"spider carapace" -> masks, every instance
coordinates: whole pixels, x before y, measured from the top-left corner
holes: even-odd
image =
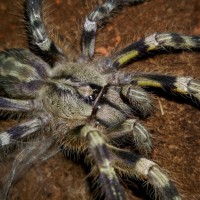
[[[96,60],[94,60],[95,37],[98,27],[119,7],[143,2],[143,0],[108,0],[93,11],[86,17],[82,34],[82,54],[77,62],[71,61],[69,56],[49,38],[42,16],[41,0],[25,0],[25,16],[28,35],[31,45],[31,50],[25,49],[9,49],[0,53],[0,87],[4,94],[0,98],[0,110],[10,113],[19,113],[26,117],[17,125],[0,134],[0,147],[2,151],[10,145],[16,144],[37,132],[49,130],[52,134],[41,138],[38,142],[26,147],[24,151],[15,159],[14,163],[23,163],[22,169],[37,158],[42,160],[42,156],[47,153],[50,147],[54,143],[66,151],[80,153],[85,156],[85,161],[90,164],[92,176],[96,179],[106,200],[124,200],[125,196],[120,177],[136,177],[143,180],[152,185],[158,197],[163,200],[177,200],[181,198],[175,186],[156,163],[146,158],[151,149],[151,142],[148,131],[137,119],[149,117],[153,110],[153,106],[145,87],[159,88],[190,96],[200,102],[200,81],[191,77],[175,76],[152,73],[124,73],[120,69],[132,61],[151,52],[164,51],[168,49],[198,49],[200,45],[200,36],[187,36],[175,33],[155,33],[130,45],[118,52],[110,56]],[[4,192],[5,200],[10,187],[8,183]],[[16,173],[13,166],[12,173]],[[129,145],[125,146],[129,140]]]

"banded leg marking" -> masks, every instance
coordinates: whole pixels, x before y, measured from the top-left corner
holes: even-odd
[[[138,86],[144,87],[148,87],[161,88],[169,90],[185,95],[190,95],[191,97],[195,97],[200,103],[200,80],[194,79],[192,77],[178,76],[163,75],[155,74],[144,74],[140,73],[132,74],[122,74],[116,73],[111,84],[117,84],[115,83],[122,84],[127,84],[129,83],[134,84]]]
[[[40,58],[34,54],[30,50],[24,49],[10,49],[0,53],[0,83],[1,89],[5,93],[11,98],[18,99],[33,99],[37,98],[39,89],[43,85],[44,81],[48,76],[50,70],[50,66]]]
[[[110,147],[110,151],[111,149],[113,153],[113,163],[115,168],[118,172],[119,174],[123,175],[127,175],[128,177],[135,176],[143,180],[152,185],[155,191],[155,195],[158,195],[159,199],[166,200],[180,200],[181,198],[176,188],[172,182],[161,170],[156,163],[145,158],[143,158],[139,156],[134,153],[127,150],[118,149],[114,147]]]
[[[89,151],[91,155],[95,162],[95,167],[97,167],[99,172],[99,178],[103,192],[105,193],[105,199],[112,200],[123,200],[125,199],[125,195],[114,168],[112,166],[110,153],[107,148],[104,140],[101,136],[97,130],[90,130],[88,133],[87,138],[89,141]]]
[[[196,80],[190,77],[186,77],[180,76],[178,77],[174,76],[156,75],[145,74],[137,76],[137,75],[133,77],[132,82],[140,86],[147,87],[155,87],[162,88],[174,91],[181,94],[186,95],[190,95],[195,97],[199,102],[200,100],[200,81],[198,80]]]
[[[86,157],[89,162],[93,165],[93,175],[97,176],[99,180],[100,185],[104,194],[105,194],[105,199],[112,200],[125,200],[125,195],[111,162],[111,158],[110,153],[108,150],[106,142],[97,129],[90,126],[84,125],[86,126],[80,126],[70,131],[66,132],[66,134],[62,135],[58,139],[61,145],[64,149],[69,150],[67,149],[74,150],[80,152],[86,153]]]
[[[12,128],[5,132],[1,133],[0,134],[0,148],[10,144],[14,141],[12,140],[19,140],[41,129],[44,125],[48,123],[49,119],[47,116],[42,116],[38,117],[29,121],[22,123]]]
[[[126,5],[128,4],[141,3],[145,1],[146,0],[107,0],[103,5],[99,6],[86,17],[83,29],[82,36],[82,53],[84,57],[88,58],[92,58],[94,54],[95,43],[95,39],[96,33],[98,27],[105,19],[109,18],[113,11],[120,6]]]
[[[31,35],[31,38],[30,38],[33,45],[37,46],[41,51],[49,54],[50,55],[62,54],[61,50],[56,46],[54,42],[50,39],[46,31],[44,23],[42,17],[41,8],[42,0],[26,0],[26,5],[25,3],[26,8],[27,22],[27,28]]]
[[[126,140],[131,140],[131,143],[133,140],[135,144],[137,149],[142,154],[148,154],[151,150],[152,143],[151,142],[149,134],[145,127],[139,123],[136,119],[129,119],[124,122],[110,130],[109,129],[108,138],[112,144],[113,143],[114,146],[119,145],[123,145],[123,141],[126,142]]]
[[[166,48],[179,49],[185,50],[192,49],[199,49],[200,47],[200,36],[187,36],[175,33],[155,33],[155,34],[140,40],[128,46],[119,52],[115,54],[106,60],[100,61],[99,66],[103,71],[110,70],[114,68],[119,68],[134,59],[138,59],[138,58],[143,56],[152,51],[157,50],[166,50]]]
[[[37,108],[38,106],[36,101],[32,100],[20,100],[12,99],[1,97],[0,98],[0,110],[10,111],[25,112],[33,110]]]

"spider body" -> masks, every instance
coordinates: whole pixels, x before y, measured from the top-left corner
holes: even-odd
[[[2,149],[35,133],[42,129],[47,130],[49,126],[54,135],[50,139],[42,140],[38,146],[34,145],[26,150],[15,162],[19,165],[23,162],[22,168],[32,162],[28,156],[36,152],[36,158],[42,157],[52,144],[56,143],[67,151],[72,152],[83,153],[92,167],[92,175],[98,180],[106,199],[111,200],[125,199],[125,195],[119,179],[120,176],[135,176],[151,184],[159,198],[166,200],[177,200],[181,198],[175,186],[156,164],[145,157],[151,150],[151,142],[148,131],[138,120],[138,116],[144,118],[152,114],[153,106],[148,94],[142,87],[164,88],[185,95],[189,95],[200,101],[200,81],[189,77],[167,75],[147,73],[126,73],[119,70],[131,61],[153,51],[169,49],[198,49],[200,45],[200,36],[186,36],[174,33],[157,33],[133,43],[124,49],[108,57],[93,62],[95,35],[98,27],[114,10],[120,6],[144,2],[140,0],[107,1],[88,15],[84,25],[82,39],[82,54],[78,62],[72,62],[64,53],[48,36],[42,17],[40,0],[26,0],[25,5],[27,25],[31,44],[44,55],[52,59],[49,63],[29,50],[21,49],[10,49],[0,53],[0,87],[4,94],[0,99],[0,109],[7,112],[28,113],[30,118],[18,125],[0,134],[0,145]],[[5,199],[11,186],[7,185],[4,193]],[[136,146],[139,155],[133,150]],[[14,165],[13,172],[17,169]],[[129,146],[126,145],[129,140]]]

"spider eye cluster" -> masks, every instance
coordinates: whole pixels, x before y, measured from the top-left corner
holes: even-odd
[[[78,92],[84,100],[85,101],[89,103],[93,103],[97,97],[100,91],[100,89],[98,88],[92,87],[94,86],[87,85],[86,86],[82,86],[78,88]]]

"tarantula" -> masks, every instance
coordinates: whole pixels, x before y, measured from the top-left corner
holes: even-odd
[[[187,36],[175,33],[155,33],[130,45],[113,55],[94,61],[95,38],[98,27],[119,7],[144,2],[144,0],[108,0],[103,4],[99,6],[86,17],[82,34],[82,56],[74,63],[49,37],[44,24],[41,9],[41,0],[25,0],[25,14],[28,36],[32,47],[32,51],[25,49],[9,49],[0,53],[0,87],[3,92],[0,102],[0,111],[13,112],[27,116],[26,120],[4,132],[0,133],[0,148],[4,150],[8,146],[15,144],[40,131],[49,131],[53,134],[35,145],[27,147],[20,157],[16,158],[13,167],[23,161],[27,165],[40,157],[55,143],[65,151],[85,155],[85,161],[91,165],[91,174],[97,179],[106,200],[120,200],[126,198],[120,182],[120,177],[126,176],[130,177],[134,176],[150,183],[161,200],[177,200],[181,198],[176,188],[156,163],[145,157],[151,150],[151,143],[148,131],[138,120],[138,116],[144,118],[150,116],[153,110],[153,106],[148,94],[142,87],[160,88],[191,96],[200,102],[200,81],[189,77],[147,73],[125,73],[119,70],[132,61],[151,52],[170,49],[195,49],[200,48],[200,36]],[[138,154],[133,148],[137,148]]]

